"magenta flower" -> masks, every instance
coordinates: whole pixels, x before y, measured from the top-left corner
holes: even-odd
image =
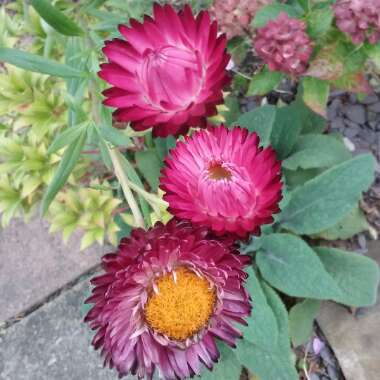
[[[177,14],[171,6],[167,5],[162,7],[155,3],[153,19],[146,15],[142,24],[132,19],[129,27],[122,25],[118,28],[125,39],[116,39],[106,42],[103,51],[110,63],[101,65],[100,77],[114,86],[104,91],[106,105],[117,108],[114,114],[116,121],[129,122],[135,130],[140,131],[153,127],[153,135],[162,136],[185,134],[191,126],[204,127],[206,123],[206,118],[216,114],[216,105],[223,102],[222,88],[230,81],[226,69],[230,57],[226,52],[226,39],[224,35],[217,37],[217,22],[211,22],[208,12],[201,12],[195,19],[189,6]]]
[[[166,193],[163,198],[169,203],[169,211],[178,218],[188,219],[196,224],[208,226],[219,234],[230,232],[244,238],[249,233],[259,234],[261,225],[273,222],[272,214],[279,211],[278,204],[281,198],[281,186],[280,163],[276,159],[275,151],[269,147],[265,149],[259,148],[259,137],[255,133],[249,134],[247,130],[236,127],[230,130],[223,126],[197,132],[191,137],[186,137],[184,142],[179,142],[166,161],[166,166],[162,171],[160,186]]]
[[[306,33],[306,24],[301,20],[289,17],[285,12],[281,12],[277,18],[268,22],[265,26],[257,30],[257,35],[254,42],[254,47],[257,53],[264,61],[268,66],[271,71],[279,71],[293,75],[301,75],[306,71],[309,60],[313,50],[312,42]]]
[[[225,32],[229,39],[238,36],[242,36],[252,32],[251,23],[257,11],[264,6],[273,2],[273,0],[215,0],[211,9],[211,14],[216,18],[222,32]]]
[[[337,27],[343,32],[348,34],[354,44],[360,44],[366,41],[366,38],[372,44],[377,43],[380,39],[380,0],[338,0],[333,6],[335,14]]]
[[[210,369],[220,356],[214,338],[220,339],[233,347],[237,338],[241,337],[241,332],[235,327],[235,323],[246,324],[243,318],[250,314],[251,308],[248,295],[243,285],[247,276],[243,269],[251,261],[248,256],[240,255],[231,241],[212,238],[206,228],[194,227],[188,222],[172,219],[166,226],[158,222],[151,230],[134,229],[130,238],[123,238],[117,252],[103,256],[102,265],[106,273],[93,279],[93,294],[86,302],[95,304],[85,319],[97,332],[92,342],[96,349],[100,348],[105,360],[105,364],[116,368],[121,376],[131,373],[137,375],[140,379],[145,377],[151,379],[157,369],[163,379],[178,379],[200,374],[203,364]]]

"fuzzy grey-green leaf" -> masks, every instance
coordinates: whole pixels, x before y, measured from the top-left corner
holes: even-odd
[[[335,299],[341,295],[341,291],[331,276],[326,270],[318,257],[312,249],[300,238],[291,234],[277,233],[262,237],[261,241],[262,245],[260,250],[257,255],[256,261],[260,271],[265,280],[269,282],[272,286],[289,295],[295,297],[322,299]]]
[[[367,190],[374,178],[374,160],[373,156],[369,154],[364,154],[356,157],[331,168],[294,190],[291,194],[291,200],[285,207],[280,215],[279,220],[283,228],[288,229],[299,234],[313,234],[318,233],[336,224],[346,214],[351,211],[360,198],[363,191]]]
[[[330,275],[338,285],[341,290],[341,296],[335,300],[341,303],[356,307],[372,306],[376,301],[377,297],[377,290],[379,282],[379,268],[376,262],[369,258],[353,252],[349,252],[333,248],[315,247],[314,250]]]

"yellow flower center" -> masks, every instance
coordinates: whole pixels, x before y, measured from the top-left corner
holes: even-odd
[[[211,288],[210,283],[205,279],[196,275],[194,272],[184,267],[179,267],[174,273],[170,273],[162,276],[156,281],[158,292],[152,292],[149,297],[145,307],[145,317],[147,322],[153,330],[165,335],[174,340],[184,340],[191,337],[206,326],[213,312],[216,299],[215,289]]]
[[[208,175],[210,179],[217,180],[227,179],[228,180],[230,179],[232,175],[230,171],[222,166],[222,164],[218,162],[214,162],[213,164],[212,162],[208,168]]]

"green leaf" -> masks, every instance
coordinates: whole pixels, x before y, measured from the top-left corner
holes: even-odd
[[[101,136],[107,141],[111,143],[116,146],[130,146],[131,144],[131,138],[124,133],[123,131],[113,127],[109,127],[106,125],[99,125],[97,127]]]
[[[297,297],[320,299],[335,299],[341,295],[340,290],[334,280],[325,269],[315,252],[300,238],[289,234],[277,233],[265,236],[261,240],[262,246],[256,257],[256,261],[260,271],[266,281],[276,288],[290,296]]]
[[[369,43],[365,45],[365,50],[367,54],[372,61],[375,65],[378,70],[380,70],[380,45],[379,43],[375,44],[369,44]]]
[[[308,134],[300,137],[297,142],[293,150],[293,153],[287,159],[283,161],[283,167],[292,170],[296,170],[299,168],[304,169],[308,169],[330,167],[352,158],[350,153],[342,142],[331,136],[323,135]]]
[[[89,124],[89,122],[86,122],[79,124],[68,128],[58,135],[55,138],[49,147],[48,152],[46,153],[50,154],[54,153],[57,151],[70,144],[78,138],[83,132],[83,130],[87,128]]]
[[[137,166],[140,172],[145,178],[148,182],[150,186],[153,191],[157,191],[159,184],[160,171],[163,165],[163,164],[159,157],[154,149],[151,149],[143,151],[137,151],[135,157]]]
[[[368,223],[366,218],[363,213],[356,205],[353,210],[352,210],[346,215],[335,225],[328,229],[323,231],[316,236],[318,238],[322,238],[328,240],[334,240],[341,239],[343,240],[348,239],[359,233],[363,231],[368,230]]]
[[[201,378],[203,380],[216,380],[214,379],[223,380],[237,380],[240,376],[242,371],[242,367],[237,359],[233,350],[224,343],[218,342],[217,344],[220,355],[218,362],[214,367],[212,371],[206,370],[202,373]]]
[[[296,347],[301,345],[307,342],[311,336],[313,331],[313,323],[319,311],[320,307],[320,301],[311,299],[307,299],[302,302],[298,303],[291,308],[289,314],[289,325],[290,335],[294,346]]]
[[[287,311],[279,297],[270,287],[263,283],[262,288],[266,298],[268,306],[271,308],[277,322],[278,336],[277,344],[269,349],[260,346],[243,339],[239,341],[235,351],[237,357],[242,364],[262,380],[298,380],[298,376],[291,359],[292,355],[290,348]]]
[[[363,191],[367,190],[374,178],[374,160],[373,156],[369,154],[365,154],[346,161],[324,172],[295,190],[291,192],[291,200],[285,207],[279,217],[279,222],[282,223],[282,227],[293,231],[299,234],[315,234],[335,225],[339,221],[350,211],[351,211],[360,198]]]
[[[266,66],[262,71],[257,74],[255,74],[250,82],[249,87],[247,92],[247,96],[264,95],[268,94],[270,92],[280,83],[284,76],[284,74],[280,72],[276,71],[269,71]]]
[[[270,105],[265,105],[243,114],[237,121],[235,124],[248,129],[251,132],[255,132],[259,135],[261,142],[263,146],[269,145],[271,132],[276,119],[276,115],[277,107]]]
[[[170,150],[176,146],[176,140],[173,136],[169,136],[165,138],[160,138],[158,137],[154,139],[154,143],[156,148],[157,153],[161,160],[164,160],[165,158],[168,154]]]
[[[57,169],[51,182],[46,190],[42,200],[42,213],[45,215],[49,207],[58,192],[66,182],[68,178],[75,166],[79,158],[86,139],[87,134],[87,130],[83,128],[81,135],[73,142],[67,147],[65,151],[61,161]]]
[[[314,112],[303,102],[302,97],[302,89],[299,89],[296,99],[294,103],[297,104],[297,112],[301,120],[302,125],[302,129],[301,134],[317,133],[322,133],[326,129],[327,125],[326,119]]]
[[[119,153],[120,157],[120,161],[129,179],[138,186],[143,189],[144,189],[143,183],[134,168],[125,156]],[[150,213],[150,210],[148,205],[144,198],[140,195],[138,195],[138,197],[142,213],[143,213],[144,220],[148,227],[151,223]]]
[[[273,4],[264,7],[259,10],[256,14],[252,24],[255,27],[262,27],[266,25],[268,21],[275,19],[282,12],[288,13],[289,17],[297,18],[303,15],[299,8],[293,7],[289,5],[283,4]]]
[[[273,126],[270,138],[270,142],[273,148],[276,152],[279,159],[284,159],[291,151],[301,131],[302,127],[300,116],[298,112],[298,104],[293,103],[289,106],[285,106],[277,109],[276,118],[275,122]]]
[[[84,72],[75,69],[67,65],[56,62],[42,57],[38,55],[33,54],[16,49],[6,48],[0,48],[0,60],[16,66],[23,69],[44,74],[61,77],[82,77],[86,75]]]
[[[246,270],[249,276],[245,287],[253,301],[253,306],[255,310],[247,320],[248,326],[239,327],[243,334],[243,339],[262,347],[269,348],[277,346],[278,333],[278,329],[275,316],[268,304],[264,293],[257,278],[256,274],[252,268]]]
[[[379,286],[379,268],[377,263],[373,260],[369,258],[353,252],[347,252],[342,250],[331,248],[315,247],[314,249],[327,270],[341,289],[342,295],[335,301],[348,305],[356,307],[372,306],[376,303],[378,284]]]
[[[63,13],[53,6],[50,1],[46,0],[31,0],[31,4],[40,16],[52,27],[61,34],[69,36],[78,36],[83,34],[82,29],[74,22]]]
[[[289,190],[293,190],[298,187],[303,185],[308,181],[314,178],[320,174],[321,173],[321,169],[310,169],[306,170],[300,169],[293,171],[295,170],[287,170],[287,169],[283,167],[282,171],[285,178],[285,182],[287,187]]]
[[[239,118],[241,114],[240,107],[238,99],[234,96],[230,94],[230,95],[226,96],[224,100],[224,105],[229,109],[224,111],[224,110],[219,112],[225,119],[225,123],[228,127],[229,126],[235,122]]]
[[[314,9],[313,11],[308,14],[307,21],[307,33],[312,39],[316,39],[320,38],[326,34],[330,30],[334,16],[333,10],[329,4],[325,4],[323,8],[318,9]]]
[[[322,116],[326,118],[326,107],[329,94],[330,90],[330,86],[327,81],[312,77],[304,77],[302,81],[303,93],[303,99],[306,105],[308,105],[313,111]]]

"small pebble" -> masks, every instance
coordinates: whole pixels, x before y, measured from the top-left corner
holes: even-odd
[[[344,122],[342,118],[337,118],[333,120],[332,120],[331,124],[331,128],[335,130],[342,131],[344,130],[345,126]]]
[[[344,136],[343,141],[348,150],[352,151],[351,152],[355,151],[355,146],[352,142],[351,140],[346,137],[345,138]]]
[[[366,238],[364,234],[360,234],[358,237],[358,242],[360,247],[363,251],[367,251],[367,243]]]
[[[348,119],[349,119],[353,122],[359,124],[364,124],[366,121],[366,114],[364,106],[360,105],[348,105],[344,107],[344,111]]]
[[[368,106],[368,110],[376,113],[380,113],[380,102],[378,102],[373,104],[372,104]]]

